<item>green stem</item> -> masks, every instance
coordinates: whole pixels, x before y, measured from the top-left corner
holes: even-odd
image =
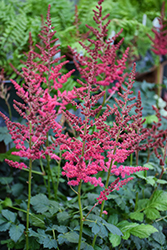
[[[158,97],[161,97],[161,64],[159,59],[159,64],[157,68],[157,77],[158,91]]]
[[[47,163],[48,177],[48,194],[49,200],[51,198],[50,185],[50,176],[51,178],[50,173],[51,173],[50,168],[50,159],[48,154],[46,157]],[[48,133],[47,134],[46,147],[48,147],[49,146]]]
[[[6,98],[5,97],[5,102],[8,108],[9,116],[10,121],[12,121],[12,114],[10,106]]]
[[[80,218],[80,228],[79,239],[78,246],[78,250],[80,250],[82,237],[83,223],[83,214],[82,210],[81,197],[81,187],[82,181],[80,181],[78,188],[78,202],[79,206]]]
[[[60,176],[61,168],[60,164],[61,166],[61,159],[58,163],[58,167],[57,180],[55,192],[55,200],[57,200],[57,196],[59,184]],[[61,157],[61,152],[60,154],[60,159]]]
[[[48,165],[49,176],[50,174],[51,179],[54,192],[55,198],[56,199],[57,199],[57,195],[55,183],[53,178],[52,171],[50,165],[50,163]],[[49,192],[49,197],[50,199],[50,195],[51,195]],[[50,189],[50,184],[49,186],[49,191]],[[48,160],[50,161],[50,159]]]
[[[28,238],[29,224],[30,207],[31,191],[31,187],[32,171],[32,159],[30,159],[29,162],[29,171],[28,186],[28,196],[27,211],[26,229],[26,250],[30,249],[29,248],[29,242]],[[32,135],[31,137],[32,125],[30,121],[30,136],[29,147],[31,150],[31,145]]]
[[[108,186],[110,177],[111,170],[114,160],[115,159],[112,159],[110,165],[107,176],[106,184],[105,185],[105,190]],[[114,148],[113,155],[116,153],[116,146],[119,139],[120,133],[120,129],[119,129],[116,140],[116,144]],[[103,212],[105,201],[104,199],[101,205],[100,215],[99,216],[101,217]],[[93,249],[96,241],[97,235],[97,233],[94,237],[92,244]],[[121,124],[123,120],[124,115],[122,118]]]
[[[42,161],[41,157],[40,159],[40,165],[41,169],[44,174],[43,175],[43,179],[46,190],[47,188],[47,186],[45,178],[44,179],[45,172]]]
[[[131,153],[130,156],[130,166],[134,165],[133,164],[133,153]]]
[[[35,174],[42,175],[44,176],[45,174],[45,172],[41,172],[33,170],[30,171]],[[22,170],[29,172],[30,169],[28,168],[22,168]]]

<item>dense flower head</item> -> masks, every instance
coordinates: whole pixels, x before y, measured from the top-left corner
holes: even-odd
[[[152,108],[156,113],[156,117],[158,118],[158,122],[153,122],[153,125],[148,129],[149,131],[149,135],[147,138],[146,148],[149,148],[150,152],[150,156],[153,153],[155,153],[156,157],[160,160],[160,165],[163,166],[165,165],[165,162],[167,154],[167,129],[162,129],[162,118],[160,114],[160,112],[157,108],[153,106]],[[163,153],[162,155],[162,151],[163,149]]]
[[[78,134],[79,138],[65,136],[58,139],[61,143],[60,150],[66,151],[62,155],[67,161],[64,166],[62,174],[68,177],[68,185],[79,185],[80,181],[89,182],[95,185],[104,186],[100,179],[96,179],[96,174],[100,171],[106,171],[117,176],[119,175],[123,178],[127,175],[129,175],[137,171],[146,170],[145,168],[139,167],[117,166],[116,163],[123,163],[129,155],[139,148],[139,143],[147,137],[147,130],[144,134],[142,129],[143,129],[142,113],[140,93],[136,102],[132,104],[130,104],[135,98],[131,97],[132,93],[131,89],[133,85],[134,69],[131,75],[130,74],[129,82],[125,82],[125,87],[121,86],[122,92],[119,94],[121,99],[116,99],[117,107],[115,104],[112,109],[109,105],[102,114],[96,117],[96,114],[101,110],[102,106],[101,105],[97,108],[94,107],[100,97],[104,95],[104,92],[98,93],[95,92],[91,97],[91,93],[94,89],[91,84],[93,76],[87,81],[87,85],[80,81],[83,85],[82,89],[73,89],[77,92],[75,93],[82,102],[78,104],[74,101],[71,102],[78,110],[79,108],[84,116],[84,120],[69,112],[70,111],[63,112],[64,115],[76,131]],[[106,119],[111,115],[115,115],[115,121],[112,126],[107,124]],[[135,113],[134,115],[130,115],[130,111],[136,106]]]
[[[119,176],[117,179],[108,186],[108,188],[106,188],[102,191],[101,191],[100,195],[97,199],[99,204],[103,203],[102,202],[107,200],[108,199],[107,196],[112,192],[115,190],[119,190],[119,188],[126,184],[134,178],[132,177],[130,177],[126,179],[122,180],[120,180]]]
[[[155,36],[155,38],[153,38],[149,35],[148,35],[150,39],[153,43],[153,47],[152,50],[155,54],[160,55],[166,55],[167,53],[167,19],[165,19],[165,2],[163,2],[161,13],[161,15],[158,19],[160,28],[159,26],[158,28],[155,27],[151,30],[154,32]]]
[[[101,3],[104,1],[99,1],[96,7],[97,10],[93,10],[94,14],[93,18],[96,23],[98,27],[96,28],[86,25],[86,26],[92,33],[95,39],[88,38],[89,45],[87,47],[83,42],[79,42],[83,48],[87,52],[86,56],[81,55],[74,50],[70,48],[73,54],[75,64],[81,75],[81,77],[87,81],[91,78],[92,80],[91,84],[98,85],[103,88],[107,86],[113,86],[109,88],[109,93],[112,94],[119,89],[125,77],[124,71],[126,67],[125,63],[128,55],[128,47],[120,60],[117,57],[117,51],[123,41],[123,39],[115,45],[114,42],[119,35],[122,31],[122,30],[117,34],[113,37],[106,40],[106,38],[108,35],[108,30],[107,28],[111,20],[104,24],[105,20],[107,19],[109,15],[102,17],[102,8]],[[92,79],[92,73],[94,77]]]
[[[11,80],[16,90],[17,95],[23,100],[23,104],[14,100],[14,107],[16,110],[25,121],[21,124],[17,122],[10,121],[8,117],[1,113],[0,114],[5,120],[8,129],[16,146],[19,151],[12,153],[33,160],[43,158],[49,154],[51,158],[58,160],[60,158],[53,154],[54,147],[46,144],[49,130],[54,128],[55,136],[56,138],[61,131],[61,126],[55,121],[59,112],[66,107],[67,101],[62,100],[63,93],[60,92],[61,87],[71,75],[73,71],[67,73],[64,76],[60,71],[62,67],[67,61],[60,63],[58,62],[64,57],[52,58],[59,52],[58,45],[54,43],[59,39],[52,39],[55,33],[51,24],[50,15],[50,5],[49,5],[46,23],[43,26],[40,36],[43,45],[36,45],[40,53],[35,52],[35,48],[30,35],[30,50],[27,55],[27,61],[22,63],[26,64],[22,69],[21,73],[16,70],[15,71],[25,80],[21,87],[15,80]],[[57,91],[58,95],[50,95],[53,88]],[[74,98],[73,92],[67,95],[70,99]],[[44,90],[43,83],[47,86]],[[60,110],[56,113],[56,108]],[[56,142],[54,146],[57,146]]]

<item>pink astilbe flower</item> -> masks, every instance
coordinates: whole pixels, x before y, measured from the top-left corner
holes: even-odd
[[[103,80],[107,82],[109,77],[113,78],[113,67],[116,72],[115,63],[115,58],[117,46],[111,46],[109,42],[104,43],[103,41],[107,34],[107,30],[106,28],[109,22],[105,25],[102,25],[102,21],[106,19],[108,15],[102,19],[102,11],[101,2],[99,2],[98,11],[94,11],[95,13],[94,19],[99,25],[101,32],[91,27],[89,27],[93,32],[97,39],[97,42],[89,39],[90,43],[94,44],[94,48],[87,47],[82,44],[89,54],[89,57],[81,57],[75,53],[76,58],[83,67],[81,70],[81,74],[84,79],[86,79],[86,82],[78,80],[82,87],[78,89],[74,87],[75,94],[80,101],[79,104],[65,96],[64,98],[67,102],[71,102],[76,108],[81,110],[84,120],[69,112],[70,111],[63,112],[64,115],[78,135],[78,138],[72,137],[68,138],[68,136],[64,135],[58,138],[60,145],[61,143],[60,150],[66,151],[61,155],[66,159],[66,161],[62,174],[68,177],[68,184],[74,186],[79,185],[82,181],[86,183],[89,182],[96,186],[98,185],[103,186],[102,180],[100,178],[96,179],[96,174],[100,171],[105,171],[110,175],[114,170],[116,175],[125,176],[125,174],[129,175],[137,171],[141,171],[142,167],[120,167],[114,168],[115,162],[119,163],[123,163],[129,155],[140,148],[140,142],[147,138],[147,131],[143,131],[143,126],[141,101],[140,94],[138,94],[138,98],[136,102],[132,103],[136,98],[131,96],[133,93],[132,89],[134,76],[135,66],[129,78],[129,82],[125,82],[125,86],[121,85],[124,78],[121,78],[119,87],[121,88],[121,93],[118,92],[120,98],[115,100],[116,104],[113,108],[107,105],[106,111],[102,112],[102,104],[95,108],[94,106],[99,102],[97,101],[105,95],[105,90],[99,93],[100,85],[96,80],[97,69],[98,71],[100,69],[97,62],[100,57],[105,69],[111,62],[111,71],[107,68]],[[105,122],[110,115],[115,116],[115,121],[111,127]],[[111,56],[112,52],[114,55],[114,63],[108,60],[107,55]],[[120,65],[124,65],[126,55],[124,57],[119,65],[117,71],[122,69]],[[131,110],[136,107],[134,115],[130,115]]]
[[[70,72],[65,75],[60,74],[61,67],[67,62],[56,64],[62,57],[53,59],[53,56],[59,52],[58,45],[51,45],[57,41],[57,39],[52,39],[55,33],[52,29],[50,18],[50,5],[48,9],[47,21],[43,27],[40,37],[44,45],[44,47],[36,45],[40,51],[39,55],[35,51],[30,37],[30,50],[27,56],[27,60],[25,63],[26,67],[22,68],[23,73],[16,72],[20,74],[24,80],[22,87],[15,81],[11,80],[16,90],[18,96],[23,100],[23,104],[14,100],[14,107],[21,117],[25,118],[25,124],[10,121],[2,112],[0,114],[4,119],[8,129],[16,146],[19,151],[13,153],[13,154],[33,160],[44,158],[46,154],[51,156],[49,157],[59,160],[60,158],[52,153],[57,145],[55,142],[54,147],[51,145],[45,145],[48,137],[48,133],[51,128],[54,129],[55,134],[55,138],[58,137],[61,131],[61,126],[56,121],[57,113],[54,107],[58,106],[62,108],[67,104],[66,100],[61,103],[61,99],[55,95],[51,98],[50,93],[53,88],[60,89],[63,83],[67,81],[73,71]],[[48,88],[44,90],[41,86],[44,82]],[[23,166],[15,163],[13,163],[13,167]],[[73,93],[69,94],[69,99],[74,97]],[[55,80],[58,84],[58,88],[56,86]],[[10,161],[10,165],[12,165],[12,161]]]
[[[125,64],[128,54],[128,47],[121,59],[118,59],[116,53],[123,41],[123,38],[118,44],[113,44],[116,39],[122,31],[122,30],[112,38],[107,40],[106,38],[108,34],[107,35],[108,30],[107,28],[110,22],[110,20],[104,24],[105,20],[108,18],[109,14],[102,18],[102,8],[100,0],[97,6],[96,5],[97,10],[93,10],[94,14],[93,18],[97,25],[98,25],[97,29],[87,25],[85,26],[92,32],[95,39],[88,38],[89,44],[87,47],[83,42],[79,42],[83,48],[87,52],[88,56],[82,56],[74,50],[70,48],[74,56],[76,66],[80,73],[82,78],[84,78],[87,82],[90,77],[92,80],[91,84],[102,86],[104,88],[112,83],[112,87],[109,89],[109,93],[112,94],[119,89],[125,77],[124,73],[124,69],[126,68]],[[92,78],[93,73],[94,77]]]
[[[148,35],[150,39],[153,43],[152,48],[153,46],[152,50],[155,54],[160,55],[166,55],[167,53],[167,20],[165,18],[165,2],[163,2],[161,13],[161,15],[158,19],[160,27],[156,28],[155,26],[152,30],[154,32],[155,36],[155,38],[153,38],[149,35]]]
[[[160,160],[160,165],[163,166],[165,165],[165,162],[167,154],[167,129],[162,129],[162,118],[158,109],[159,108],[157,108],[153,106],[153,109],[156,113],[156,117],[158,118],[158,122],[153,122],[153,125],[148,129],[149,131],[149,137],[148,135],[146,146],[149,150],[149,156],[150,158],[151,154],[155,153],[156,157]],[[162,149],[164,150],[163,155],[162,153]]]
[[[62,68],[68,61],[59,62],[66,56],[59,56],[55,57],[60,51],[59,46],[61,45],[55,42],[58,42],[58,38],[54,39],[53,38],[56,32],[57,31],[53,31],[54,27],[52,27],[50,16],[50,5],[48,5],[47,20],[43,26],[41,32],[39,36],[41,40],[41,45],[35,44],[40,53],[35,52],[35,47],[31,45],[33,42],[31,38],[31,33],[30,36],[30,51],[24,56],[27,56],[27,62],[21,62],[27,66],[22,68],[23,72],[21,73],[19,72],[12,66],[16,73],[20,75],[24,79],[35,81],[38,77],[40,80],[35,88],[40,90],[40,86],[46,89],[43,97],[43,101],[49,98],[50,108],[54,113],[54,108],[56,107],[58,111],[58,114],[60,114],[62,109],[64,109],[67,104],[62,98],[61,89],[63,85],[68,79],[75,70],[72,70],[65,74],[61,73]],[[70,94],[66,93],[71,99],[75,98],[72,90]],[[23,88],[19,90],[24,94],[26,94],[27,90]],[[53,90],[56,91],[56,94],[49,95]],[[16,83],[14,85],[17,90]]]

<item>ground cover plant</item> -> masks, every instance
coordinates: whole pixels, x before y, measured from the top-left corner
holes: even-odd
[[[99,0],[94,11],[94,19],[97,29],[87,25],[88,30],[93,33],[95,40],[88,38],[89,45],[79,42],[86,51],[86,57],[71,49],[76,65],[81,77],[71,91],[67,91],[62,87],[67,84],[74,70],[63,75],[62,67],[68,62],[62,57],[54,57],[59,51],[58,39],[54,39],[55,31],[51,24],[50,11],[51,6],[48,7],[47,20],[43,27],[39,36],[41,40],[40,45],[33,46],[33,42],[30,34],[30,49],[22,72],[16,71],[25,81],[21,87],[16,81],[11,80],[19,96],[24,102],[14,101],[14,107],[23,119],[12,122],[11,118],[0,112],[5,121],[8,130],[15,146],[6,153],[1,155],[1,160],[5,158],[1,168],[3,175],[0,179],[2,195],[1,200],[0,228],[2,249],[88,249],[166,249],[166,228],[165,224],[167,216],[167,193],[164,187],[167,182],[165,174],[167,149],[165,120],[160,114],[158,109],[155,105],[150,114],[142,108],[142,97],[149,92],[148,98],[152,99],[152,86],[145,84],[139,92],[135,82],[135,63],[130,73],[125,73],[128,47],[122,56],[118,53],[123,40],[119,40],[119,33],[111,39],[107,39],[108,26],[110,22],[109,15],[103,16],[102,7],[103,0]],[[152,104],[157,104],[155,99]]]

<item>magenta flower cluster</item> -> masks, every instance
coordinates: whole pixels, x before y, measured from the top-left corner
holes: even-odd
[[[153,46],[152,50],[155,54],[160,55],[166,55],[167,53],[167,20],[165,18],[165,2],[163,2],[161,13],[161,16],[158,18],[159,24],[160,27],[156,28],[155,26],[152,30],[156,36],[153,38],[149,35],[148,35],[150,39],[153,43],[152,48]]]
[[[117,59],[117,51],[122,43],[122,39],[118,44],[113,44],[118,34],[113,39],[107,40],[103,39],[107,36],[107,28],[110,22],[104,23],[109,15],[102,17],[102,1],[99,1],[94,12],[94,19],[98,27],[96,29],[87,25],[88,29],[93,33],[95,39],[89,39],[89,46],[80,43],[87,52],[88,56],[82,56],[73,50],[75,61],[81,75],[82,80],[77,80],[81,87],[67,92],[62,92],[61,88],[71,75],[73,71],[63,75],[60,71],[67,61],[59,63],[62,57],[53,59],[53,56],[59,52],[58,45],[53,45],[58,39],[52,39],[55,33],[51,24],[50,15],[50,5],[48,9],[47,21],[42,30],[40,37],[44,46],[36,45],[40,53],[35,52],[31,42],[30,51],[27,56],[27,61],[21,75],[24,79],[24,83],[22,87],[14,81],[12,81],[19,97],[23,98],[24,104],[14,101],[14,107],[25,120],[25,124],[11,121],[4,114],[0,113],[5,120],[6,124],[18,151],[13,153],[21,157],[25,157],[32,161],[43,158],[49,157],[56,160],[61,158],[55,154],[55,147],[60,146],[65,163],[62,169],[62,175],[67,177],[69,186],[79,186],[82,182],[89,183],[95,186],[104,186],[101,178],[97,178],[96,174],[103,171],[107,172],[108,176],[112,175],[119,176],[113,183],[105,185],[104,191],[100,195],[98,199],[99,203],[107,199],[107,195],[114,190],[117,190],[133,178],[131,177],[121,181],[119,177],[123,178],[138,171],[148,170],[140,166],[136,167],[120,165],[126,160],[129,155],[138,150],[147,148],[141,144],[148,137],[148,131],[143,129],[141,98],[139,93],[137,99],[132,96],[133,92],[132,90],[135,67],[129,77],[129,80],[123,84],[125,77],[124,71],[126,67],[126,60],[128,53],[128,49],[126,50],[121,59]],[[63,129],[60,124],[56,121],[58,114],[63,115],[69,122],[73,129],[76,133],[77,137],[71,136],[64,134]],[[120,98],[116,99],[113,107],[107,106],[106,88],[112,84],[109,91],[110,94],[109,99],[117,90]],[[66,106],[69,102],[77,109],[81,110],[84,119],[79,118],[75,115],[66,110]],[[10,166],[18,168],[28,168],[23,162],[19,163],[7,160],[6,161]],[[48,143],[48,133],[52,128],[55,135],[52,143]],[[106,122],[112,116],[116,118],[111,126]],[[135,108],[135,115],[130,115],[132,108]],[[103,99],[103,103],[99,106],[99,99]]]

